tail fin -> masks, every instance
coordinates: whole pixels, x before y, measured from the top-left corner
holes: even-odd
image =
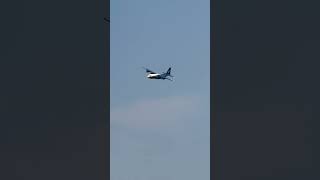
[[[171,67],[167,70],[166,74],[171,77],[173,77],[171,74]]]

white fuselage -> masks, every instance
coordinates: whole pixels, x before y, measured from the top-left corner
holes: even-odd
[[[161,75],[159,74],[149,74],[148,73],[147,78],[152,79],[160,79],[161,77]]]

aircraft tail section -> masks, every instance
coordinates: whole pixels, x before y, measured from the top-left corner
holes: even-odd
[[[171,74],[171,67],[167,70],[166,75],[172,77],[173,77]]]

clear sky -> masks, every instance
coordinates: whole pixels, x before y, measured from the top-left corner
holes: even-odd
[[[210,176],[210,79],[210,0],[111,0],[111,95],[111,147],[110,151],[111,180],[208,180]],[[141,67],[147,67],[154,71],[161,73],[172,67],[173,82],[166,80],[150,80],[145,77],[145,72]]]

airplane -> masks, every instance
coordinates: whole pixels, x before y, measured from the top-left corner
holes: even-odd
[[[147,76],[147,78],[152,79],[160,79],[164,80],[166,79],[172,81],[172,79],[167,78],[167,76],[172,77],[174,77],[171,74],[171,67],[166,71],[168,72],[163,72],[162,74],[156,73],[152,71],[151,70],[144,67],[142,67],[146,70]]]

